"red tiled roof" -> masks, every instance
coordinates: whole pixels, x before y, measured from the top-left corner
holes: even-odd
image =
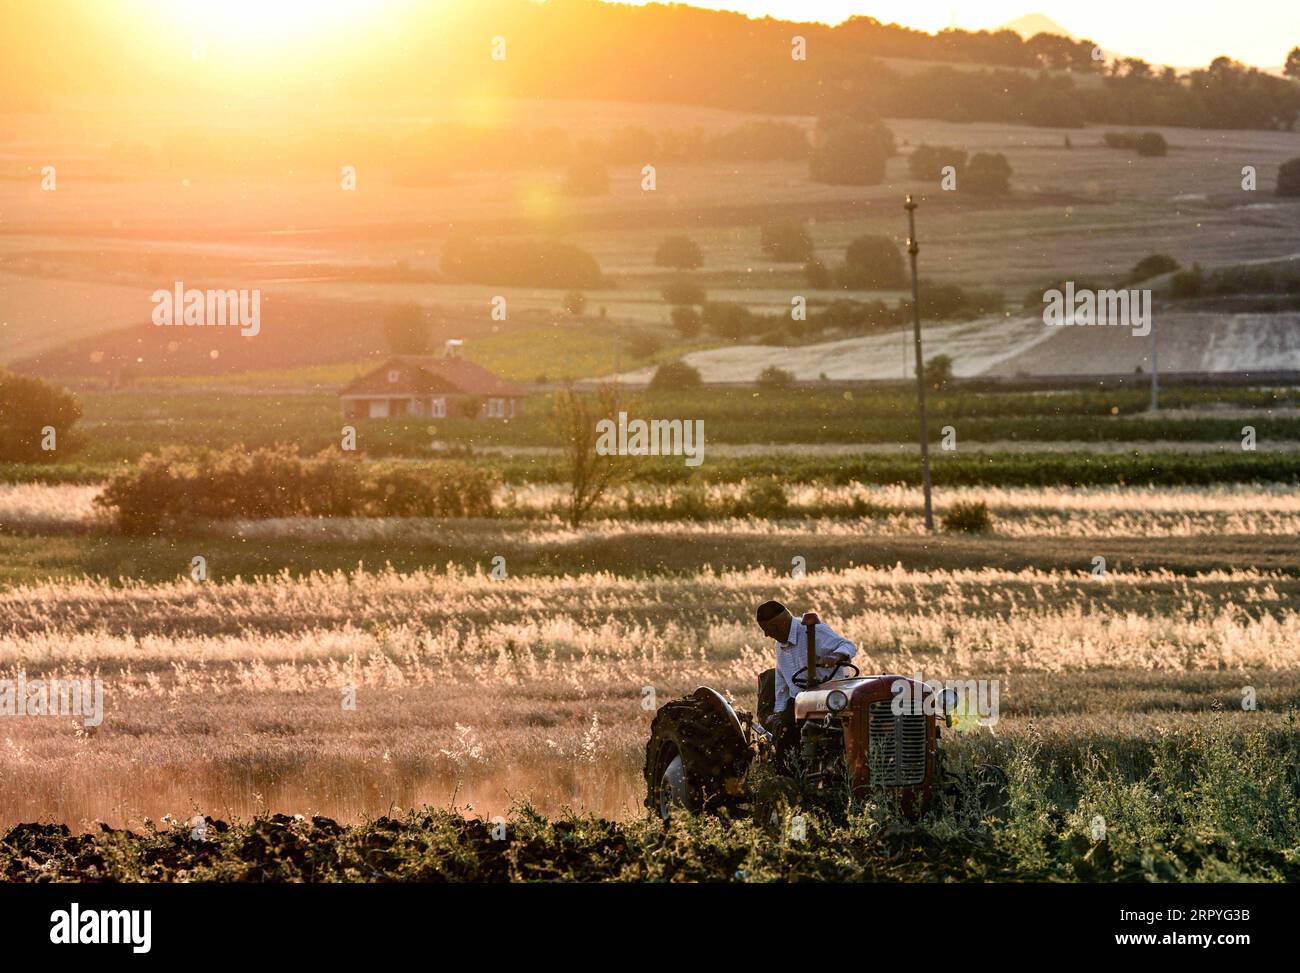
[[[523,387],[495,376],[481,366],[462,358],[400,356],[388,360],[381,366],[355,380],[340,391],[339,395],[379,395],[468,394],[489,397],[517,398],[525,395],[526,391]],[[391,371],[398,371],[398,380],[392,383],[388,377]]]

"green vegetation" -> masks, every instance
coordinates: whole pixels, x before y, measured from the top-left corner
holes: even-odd
[[[49,463],[69,458],[78,452],[85,438],[74,426],[82,417],[82,406],[71,393],[35,378],[0,372],[0,463]]]

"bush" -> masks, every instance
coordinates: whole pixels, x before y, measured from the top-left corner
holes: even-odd
[[[721,337],[734,340],[752,332],[754,328],[754,316],[745,306],[734,302],[712,302],[705,305],[703,311],[703,320],[705,327]]]
[[[73,427],[83,414],[77,399],[69,392],[35,378],[0,371],[0,462],[43,463],[66,459],[83,446],[83,438]],[[53,427],[55,450],[42,449],[46,427]]]
[[[765,257],[771,261],[789,263],[807,262],[813,259],[814,253],[813,241],[806,227],[800,223],[788,221],[763,224],[761,231],[760,246]]]
[[[1086,120],[1084,106],[1073,91],[1056,88],[1038,91],[1030,99],[1024,113],[1025,122],[1033,126],[1055,128],[1082,128]]]
[[[952,504],[942,517],[942,529],[948,532],[985,533],[993,530],[993,521],[985,501],[971,502],[959,501]]]
[[[770,518],[783,516],[788,512],[789,502],[785,489],[776,477],[766,477],[746,483],[733,511],[736,516],[745,517]]]
[[[846,249],[844,266],[840,274],[839,284],[845,288],[866,290],[897,289],[905,287],[907,279],[903,257],[897,245],[891,238],[884,236],[863,236],[852,241]]]
[[[763,369],[757,377],[757,384],[762,388],[769,390],[785,390],[791,388],[794,384],[795,380],[792,373],[773,365]]]
[[[947,354],[940,354],[932,357],[923,365],[923,380],[928,387],[937,392],[945,392],[949,387],[953,377],[953,361]]]
[[[810,164],[810,178],[815,182],[846,185],[874,185],[883,182],[887,159],[896,152],[893,135],[881,121],[863,122],[841,119],[822,119],[818,122]]]
[[[978,153],[971,158],[962,181],[962,188],[973,193],[981,195],[1000,195],[1010,192],[1010,178],[1013,171],[1005,155],[998,153]]]
[[[454,279],[475,283],[543,287],[594,289],[603,285],[603,277],[599,265],[593,256],[575,245],[552,239],[483,241],[466,237],[456,237],[446,242],[441,259],[441,270]]]
[[[304,516],[409,516],[454,517],[491,515],[496,476],[480,468],[446,465],[415,470],[407,466],[372,470],[331,450],[309,458],[299,457],[296,447],[282,445],[249,452],[239,445],[223,451],[172,449],[144,456],[135,467],[115,474],[93,503],[111,513],[118,528],[127,533],[163,533],[191,529],[209,521]]]
[[[673,307],[671,313],[671,321],[674,328],[682,337],[688,339],[696,337],[700,334],[703,325],[700,313],[692,306],[682,305]]]
[[[662,295],[665,302],[674,305],[704,305],[707,299],[706,291],[702,286],[688,279],[680,278],[670,282],[663,288]]]
[[[657,266],[667,267],[683,270],[696,269],[704,265],[703,255],[697,244],[686,236],[674,236],[665,239],[657,249],[654,260]]]
[[[1180,266],[1177,260],[1166,254],[1151,254],[1137,262],[1125,279],[1125,283],[1135,283],[1178,270]]]
[[[1300,156],[1284,163],[1279,166],[1276,190],[1276,195],[1286,197],[1300,196]]]
[[[662,363],[656,370],[649,384],[650,390],[683,390],[697,388],[702,384],[701,376],[698,370],[682,361]]]
[[[966,164],[968,155],[965,150],[947,146],[932,146],[921,144],[908,157],[909,174],[915,179],[936,180],[940,179],[943,167],[951,165],[960,171]]]
[[[1135,148],[1139,156],[1150,157],[1158,157],[1167,155],[1167,142],[1159,132],[1145,132],[1138,136],[1135,143]]]

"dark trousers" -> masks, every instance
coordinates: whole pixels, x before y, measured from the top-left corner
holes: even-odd
[[[795,718],[795,705],[792,699],[783,711],[775,714],[766,727],[774,737],[774,760],[777,771],[784,774],[793,774],[789,759],[792,754],[797,753],[800,742],[800,738]]]

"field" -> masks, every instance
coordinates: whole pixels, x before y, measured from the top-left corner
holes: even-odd
[[[767,656],[748,618],[749,606],[770,595],[817,606],[859,645],[868,670],[1001,680],[1003,705],[996,725],[951,740],[955,760],[993,761],[1026,776],[1012,785],[1018,810],[1003,821],[970,820],[944,839],[975,847],[965,878],[997,873],[995,848],[1033,824],[1045,860],[1021,863],[1018,878],[1113,866],[1082,861],[1094,812],[1111,822],[1115,877],[1140,877],[1144,867],[1163,877],[1293,876],[1297,823],[1284,803],[1247,828],[1216,804],[1189,816],[1147,803],[1169,783],[1161,775],[1185,773],[1192,792],[1229,785],[1279,797],[1294,785],[1295,710],[1300,694],[1294,661],[1300,579],[1292,571],[1241,567],[1239,553],[1218,569],[1183,573],[1112,565],[1105,579],[1092,576],[1088,563],[1046,570],[838,566],[795,579],[770,567],[624,575],[595,569],[495,579],[479,570],[336,571],[215,583],[56,581],[11,587],[0,596],[7,623],[0,658],[6,670],[104,679],[107,701],[104,725],[91,729],[67,720],[25,720],[5,735],[3,822],[64,821],[74,830],[187,822],[196,814],[245,821],[283,809],[350,822],[443,807],[487,820],[512,812],[521,834],[539,826],[528,814],[597,816],[624,824],[578,823],[575,835],[599,834],[626,844],[612,862],[575,865],[575,875],[652,878],[653,846],[737,842],[756,879],[795,865],[788,842],[700,825],[660,838],[642,826],[640,761],[652,703],[709,683],[752,708],[754,676]],[[851,867],[922,878],[944,873],[941,850],[914,834],[902,859],[920,871],[858,858]],[[447,847],[386,866],[491,877],[503,864],[452,865]],[[412,827],[412,841],[457,845],[473,837],[438,815]],[[867,808],[861,818],[824,828],[846,828],[868,847],[893,841]],[[185,867],[231,877],[250,864],[213,848]],[[541,877],[518,846],[514,874]],[[1176,845],[1194,833],[1191,870]],[[1293,530],[1281,542],[1295,555]],[[1248,691],[1258,708],[1242,709]]]
[[[1295,295],[1263,290],[1174,297],[1168,272],[1154,277],[1162,384],[1158,411],[1149,409],[1150,340],[1120,328],[1045,328],[1033,295],[1060,280],[1116,282],[1153,252],[1207,267],[1296,266],[1300,201],[1272,195],[1278,167],[1296,153],[1294,133],[1163,128],[1169,155],[1150,159],[1104,147],[1103,131],[888,118],[899,149],[878,186],[813,184],[806,161],[662,161],[654,191],[641,189],[642,162],[611,163],[607,195],[565,196],[558,165],[466,166],[427,186],[406,186],[392,158],[431,123],[462,120],[519,133],[554,125],[575,141],[635,130],[723,133],[757,120],[816,123],[706,108],[500,98],[309,103],[310,130],[281,131],[288,103],[158,96],[57,98],[50,114],[7,114],[0,154],[0,366],[67,386],[80,402],[79,448],[0,464],[0,880],[1300,881],[1300,390],[1281,373],[1300,370]],[[651,815],[643,805],[645,742],[657,707],[706,684],[749,711],[774,650],[752,619],[768,598],[820,615],[855,644],[862,669],[999,686],[995,721],[945,730],[945,754],[966,782],[945,788],[924,821],[904,821],[884,799],[796,795],[767,820]],[[806,223],[818,257],[832,265],[865,233],[904,242],[903,194],[917,194],[922,279],[1001,295],[975,316],[925,320],[925,355],[950,355],[953,377],[926,378],[937,531],[924,528],[911,332],[869,321],[806,331],[767,329],[802,295],[819,315],[839,300],[899,302],[908,291],[809,288],[801,262],[765,259],[760,228],[773,219]],[[189,517],[163,518],[160,486],[142,526],[95,503],[107,484],[163,450],[233,454],[281,445],[337,465],[339,480],[408,484],[484,477],[482,517],[396,515],[384,501],[316,517],[255,505],[292,492],[276,474],[194,478]],[[516,419],[342,419],[337,392],[397,346],[384,324],[408,301],[428,310],[430,347],[461,337],[468,358],[528,388]],[[616,374],[621,411],[704,423],[704,463],[638,456],[578,524],[567,517],[572,472],[555,412],[571,379],[587,403]],[[554,236],[592,253],[605,278],[572,313],[564,289],[465,283],[440,264],[447,239],[462,232],[512,240]],[[687,274],[715,302],[734,302],[771,320],[738,338],[676,330],[662,290],[683,274],[655,264],[657,246],[679,233],[699,244],[705,264]],[[154,328],[150,294],[175,282],[263,291],[262,332]],[[1005,154],[1014,170],[1010,195],[984,198],[911,178],[906,156],[922,143]],[[12,714],[6,680],[97,680],[104,718]],[[233,167],[174,148],[199,126],[208,144],[258,133],[257,151]],[[681,359],[699,367],[703,386],[646,388],[659,365]],[[334,159],[323,131],[363,131],[368,159]],[[40,191],[38,172],[58,160],[58,191]],[[216,495],[240,515],[195,516]],[[341,191],[339,169],[358,163],[358,190]],[[1241,188],[1245,164],[1259,167],[1259,192]],[[327,147],[307,166],[297,139]],[[773,364],[793,381],[756,379]]]

